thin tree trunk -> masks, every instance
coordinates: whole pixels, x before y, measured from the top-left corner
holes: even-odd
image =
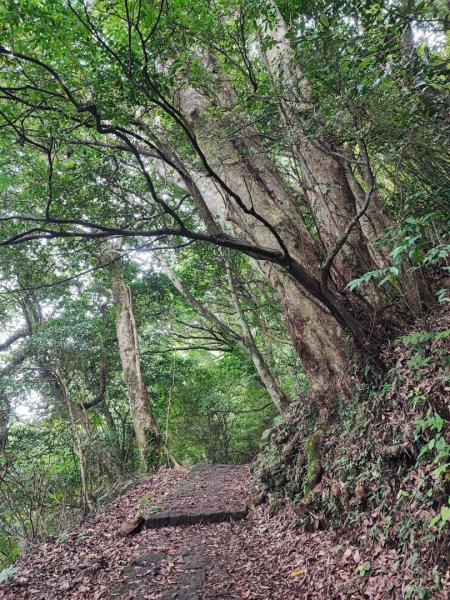
[[[9,420],[11,412],[11,406],[8,398],[6,392],[0,389],[0,453],[5,451],[8,439],[9,431]]]
[[[159,263],[163,271],[186,300],[201,316],[215,327],[227,338],[235,342],[248,353],[263,384],[266,388],[273,402],[281,414],[285,414],[290,405],[290,400],[281,389],[265,360],[258,348],[243,315],[237,298],[233,280],[229,277],[230,289],[237,314],[238,321],[242,331],[242,335],[237,333],[227,325],[221,321],[218,317],[196,299],[170,268],[159,259]]]
[[[232,299],[236,312],[237,317],[243,336],[243,343],[250,353],[254,365],[262,382],[263,382],[272,400],[277,407],[281,414],[285,414],[290,407],[291,401],[282,390],[258,348],[244,315],[240,304],[232,271],[229,261],[225,260],[228,281]]]
[[[153,415],[150,401],[142,369],[138,337],[130,288],[126,284],[122,267],[117,260],[121,255],[114,249],[110,248],[103,250],[102,260],[109,275],[115,304],[116,318],[116,329],[123,376],[127,389],[129,403],[138,450],[141,469],[145,472],[152,472],[157,469],[160,463],[161,445],[161,436],[155,419]]]
[[[112,457],[114,461],[115,469],[122,473],[124,472],[123,455],[121,446],[118,435],[118,429],[112,415],[110,410],[105,400],[100,406],[100,411],[103,415],[105,419],[106,424],[108,428],[112,434],[112,438],[110,442],[112,449]]]
[[[71,401],[70,394],[64,379],[57,369],[50,364],[48,354],[45,353],[37,356],[39,366],[43,379],[48,383],[59,406],[64,406],[68,411],[74,438],[74,450],[79,460],[80,475],[81,483],[81,497],[84,513],[93,508],[93,503],[89,493],[87,459],[83,440],[78,428],[78,421],[84,416],[80,407]],[[84,425],[86,430],[86,423]]]
[[[393,230],[393,223],[387,214],[380,197],[375,189],[369,209],[361,222],[369,250],[382,269],[391,266],[392,262],[390,254],[393,244],[386,244],[380,248],[379,240],[382,234]],[[412,272],[410,262],[405,260],[399,279],[399,286],[402,292],[403,299],[412,314],[420,314],[423,306],[431,306],[435,301],[424,274],[419,270]],[[367,186],[369,180],[374,179],[369,157],[364,141],[358,140],[359,153],[363,164],[360,170],[363,179]],[[349,170],[348,178],[354,192],[357,208],[361,207],[364,197],[364,192],[353,174]]]
[[[80,433],[77,420],[75,414],[74,406],[71,400],[69,391],[63,378],[58,371],[55,371],[55,384],[60,390],[60,394],[67,408],[69,415],[75,443],[75,452],[79,461],[83,510],[85,513],[93,509],[93,503],[89,491],[87,459],[83,439]]]

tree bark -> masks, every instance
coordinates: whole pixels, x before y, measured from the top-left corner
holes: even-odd
[[[349,184],[344,163],[332,153],[333,148],[328,148],[319,140],[310,140],[304,130],[304,116],[315,104],[309,84],[300,71],[290,44],[287,26],[273,1],[277,16],[276,21],[267,32],[274,44],[264,52],[263,56],[267,70],[273,81],[276,88],[282,88],[282,94],[279,101],[279,111],[289,137],[292,152],[300,167],[302,175],[302,190],[324,249],[327,253],[333,250],[345,229],[356,213],[355,197]],[[372,258],[365,244],[361,227],[358,221],[334,262],[334,267],[331,273],[338,288],[343,291],[348,282],[377,267]],[[366,290],[369,299],[375,305],[382,303],[381,292],[370,282]]]
[[[121,255],[114,248],[104,248],[101,259],[109,275],[115,305],[116,317],[116,329],[123,376],[126,385],[141,467],[144,472],[154,472],[160,464],[161,446],[161,436],[155,419],[153,415],[147,388],[142,370],[140,350],[130,288],[126,283],[122,267],[117,260]]]
[[[277,87],[282,87],[282,96],[279,101],[280,113],[292,143],[292,151],[300,166],[303,177],[303,191],[319,236],[327,253],[333,249],[346,227],[364,203],[366,194],[350,167],[349,161],[344,155],[346,151],[329,140],[325,145],[320,139],[312,141],[305,134],[303,123],[304,116],[314,105],[314,99],[309,84],[302,75],[289,40],[289,31],[274,1],[272,3],[277,15],[276,21],[267,32],[275,43],[263,54],[267,69]],[[381,249],[378,242],[392,224],[375,187],[372,192],[369,204],[334,261],[334,268],[330,273],[339,289],[344,290],[347,283],[369,271],[388,267],[393,263],[389,255],[392,245],[387,244]],[[400,279],[400,290],[404,305],[412,314],[419,314],[423,306],[434,302],[422,274],[410,273],[406,264]],[[373,308],[368,305],[366,310],[378,311],[383,311],[387,304],[393,304],[389,298],[393,290],[379,288],[373,280],[361,285],[362,293],[369,301]],[[361,177],[368,189],[375,182],[366,148],[362,140],[358,140]]]
[[[89,492],[88,471],[87,459],[85,449],[83,438],[80,432],[74,408],[74,404],[71,400],[69,391],[63,378],[58,371],[54,372],[55,379],[54,384],[54,388],[58,388],[60,396],[66,406],[69,414],[75,444],[75,452],[78,458],[79,462],[81,485],[81,495],[83,510],[85,513],[93,509],[93,502]]]
[[[0,453],[5,451],[8,439],[9,431],[9,421],[11,413],[11,406],[8,398],[6,393],[2,390],[0,390]]]
[[[209,103],[205,96],[189,88],[180,92],[180,106],[197,135],[197,140],[210,163],[223,179],[243,200],[248,210],[252,208],[266,219],[280,235],[294,263],[307,264],[313,275],[320,277],[320,254],[304,223],[300,208],[290,195],[286,185],[253,132],[245,130],[239,140],[230,141],[224,134],[230,124],[225,116],[218,125],[208,118]],[[347,379],[347,367],[353,352],[352,345],[342,329],[328,312],[290,277],[281,266],[258,260],[258,265],[276,291],[284,310],[286,326],[292,336],[312,389],[325,401],[329,400],[336,390],[346,394],[349,387]],[[231,200],[213,179],[200,174],[193,177],[210,212],[223,227],[256,244],[265,247],[279,249],[279,244],[273,233],[263,222]],[[318,373],[324,373],[326,377],[319,377]],[[298,272],[291,275],[297,279]]]

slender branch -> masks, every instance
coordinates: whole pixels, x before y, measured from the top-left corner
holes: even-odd
[[[58,72],[49,65],[33,57],[10,50],[4,46],[0,45],[0,54],[25,61],[40,67],[50,73],[64,91],[68,99],[81,111],[87,110],[87,107],[78,102],[72,94],[70,90],[58,73]]]
[[[178,347],[174,347],[168,348],[164,350],[153,350],[145,351],[141,352],[141,355],[146,355],[161,354],[171,352],[181,351],[200,350],[214,351],[223,352],[232,352],[232,349],[229,347],[217,347],[197,345],[191,345],[193,346]]]
[[[368,209],[374,188],[374,180],[372,176],[365,198],[365,200],[361,208],[354,216],[348,224],[345,230],[332,251],[328,255],[321,269],[321,286],[327,287],[330,271],[333,263],[336,257],[346,242],[353,229]]]

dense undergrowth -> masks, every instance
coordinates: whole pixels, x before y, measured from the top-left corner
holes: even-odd
[[[416,325],[386,348],[383,355],[389,369],[383,380],[362,386],[350,401],[337,403],[332,415],[324,424],[305,397],[298,402],[291,417],[265,433],[266,444],[257,461],[255,470],[262,493],[267,496],[272,513],[285,503],[293,506],[299,522],[309,530],[331,528],[345,534],[354,541],[364,540],[400,550],[413,567],[429,569],[431,587],[439,581],[439,575],[448,565],[448,553],[450,509],[450,415],[448,399],[450,387],[449,362],[450,316],[441,309]],[[426,589],[418,592],[426,597]]]

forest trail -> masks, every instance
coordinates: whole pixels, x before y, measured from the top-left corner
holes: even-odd
[[[75,525],[67,535],[35,547],[22,561],[14,578],[0,587],[0,600],[308,600],[346,599],[397,600],[407,597],[408,587],[415,575],[401,553],[365,535],[356,543],[325,530],[305,531],[293,526],[296,516],[289,508],[272,513],[267,504],[250,509],[246,518],[234,521],[228,511],[242,510],[254,490],[254,479],[248,466],[231,467],[211,466],[176,471],[164,468],[153,476],[141,478],[85,521]],[[134,520],[139,514],[141,522],[134,534],[118,535],[120,528]],[[205,521],[186,525],[175,524],[177,519],[199,518],[202,509]],[[445,589],[435,600],[447,598]],[[148,528],[142,528],[142,517],[146,519]],[[152,524],[151,517],[157,515],[157,519]],[[170,524],[169,513],[175,518]]]
[[[190,470],[188,478],[178,486],[172,495],[156,510],[150,511],[145,518],[145,528],[157,528],[166,526],[191,525],[198,523],[218,523],[231,520],[237,521],[247,516],[248,509],[247,500],[242,493],[242,489],[235,490],[234,483],[249,473],[247,466],[200,464]],[[249,484],[249,493],[252,488]]]
[[[210,541],[191,525],[207,525],[240,520],[246,517],[248,512],[248,500],[245,496],[245,487],[235,487],[236,481],[248,479],[248,494],[252,488],[251,478],[248,477],[248,467],[242,466],[201,464],[191,469],[186,479],[179,484],[163,503],[147,511],[142,524],[146,529],[154,529],[178,527],[181,535],[179,542],[180,550],[175,557],[169,555],[169,550],[172,546],[170,536],[165,532],[142,542],[123,574],[123,581],[114,587],[110,599],[159,597],[152,595],[155,583],[167,564],[174,565],[172,575],[161,584],[160,597],[166,600],[177,599],[198,600],[206,578],[207,569],[228,578],[226,552],[219,558],[211,554]],[[139,525],[140,519],[131,522],[131,527],[124,526],[125,532]]]

